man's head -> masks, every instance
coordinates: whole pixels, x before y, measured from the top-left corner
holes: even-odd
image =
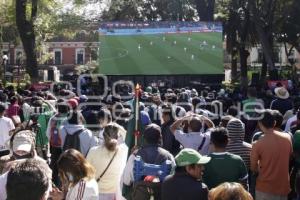
[[[202,123],[199,117],[197,116],[192,117],[189,121],[189,128],[191,132],[200,132],[202,127]]]
[[[148,125],[147,125],[144,131],[144,138],[146,143],[148,144],[152,144],[156,145],[161,143],[161,128],[157,125],[153,123]]]
[[[219,128],[215,128],[211,130],[211,143],[213,146],[213,151],[222,150],[226,151],[225,150],[225,149],[228,143],[228,133],[226,129],[227,128],[221,127]]]
[[[50,187],[50,179],[47,173],[47,167],[46,163],[35,159],[28,159],[19,163],[15,166],[11,168],[8,174],[6,187],[7,195],[7,200],[47,200],[49,195]]]
[[[209,162],[211,158],[209,157],[203,156],[198,152],[193,149],[187,148],[185,148],[179,152],[175,158],[176,163],[177,167],[184,167],[186,172],[191,176],[197,179],[201,179],[202,177],[202,171],[204,170],[204,166],[203,165]]]
[[[261,114],[262,114],[262,118],[260,119],[258,123],[260,128],[264,133],[265,131],[265,130],[269,129],[273,129],[275,125],[276,121],[275,122],[275,117],[273,113],[273,110],[268,109],[264,110]]]

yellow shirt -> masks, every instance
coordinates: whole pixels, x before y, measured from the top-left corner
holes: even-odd
[[[105,173],[98,183],[99,193],[116,193],[119,189],[120,185],[120,181],[123,171],[125,167],[128,153],[128,147],[123,143],[117,146],[118,150],[118,151],[114,159]],[[96,171],[96,179],[98,179],[105,169],[113,156],[115,152],[112,152],[106,149],[107,148],[103,145],[101,146],[93,147],[89,152],[87,156],[87,160],[95,167]]]

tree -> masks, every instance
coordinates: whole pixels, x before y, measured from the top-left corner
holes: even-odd
[[[195,3],[197,11],[201,21],[214,21],[214,14],[215,4],[215,0],[195,0]]]
[[[26,56],[26,69],[27,71],[30,75],[33,81],[37,81],[38,74],[37,67],[37,56],[36,49],[35,32],[34,27],[35,29],[35,24],[34,24],[37,16],[38,6],[38,0],[31,0],[31,2],[30,2],[26,0],[17,0],[16,3],[16,22],[17,26]]]

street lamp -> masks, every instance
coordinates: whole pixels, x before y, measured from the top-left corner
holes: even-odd
[[[3,72],[4,70],[3,77],[3,83],[5,87],[6,85],[6,75],[5,77],[6,73],[6,69],[7,65],[8,57],[5,53],[2,57],[3,61],[3,65],[4,69]]]

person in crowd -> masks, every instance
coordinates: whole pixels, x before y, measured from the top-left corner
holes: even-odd
[[[120,143],[124,143],[126,136],[126,132],[127,132],[123,127],[116,123],[112,121],[112,117],[111,112],[107,109],[101,109],[98,114],[98,121],[100,125],[99,140],[99,144],[103,144],[104,140],[103,131],[104,131],[104,127],[108,125],[113,125],[117,127],[118,127],[118,136],[119,134],[118,140]]]
[[[248,170],[250,169],[250,154],[252,146],[251,144],[244,142],[245,131],[245,127],[244,123],[240,120],[236,118],[232,118],[228,123],[226,128],[227,128],[229,140],[227,147],[226,145],[226,150],[230,153],[237,155],[239,155],[243,160]]]
[[[289,164],[290,158],[292,154],[292,145],[291,138],[288,134],[280,132],[275,129],[275,123],[276,123],[274,115],[272,111],[267,109],[263,111],[262,116],[258,123],[261,130],[264,134],[264,138],[263,136],[252,145],[251,158],[251,169],[253,173],[257,173],[255,199],[258,200],[262,200],[266,199],[270,200],[281,199],[287,199],[287,196],[290,191],[289,170]]]
[[[25,159],[18,163],[13,167],[10,170],[7,174],[6,191],[1,192],[1,194],[6,193],[7,197],[3,199],[12,200],[47,200],[52,187],[51,184],[51,171],[45,162],[40,161],[42,160],[30,159]]]
[[[80,123],[78,112],[73,112],[69,120],[68,118],[68,123],[61,126],[60,129],[62,145],[63,148],[65,141],[65,140],[68,134],[72,135],[76,133],[77,134],[79,134],[80,144],[80,152],[85,156],[86,156],[91,147],[96,146],[98,141],[97,142],[97,138],[93,136],[92,132],[88,129],[85,128],[83,124]]]
[[[12,120],[13,116],[18,116],[20,113],[20,109],[21,109],[18,103],[18,99],[17,96],[14,96],[10,98],[10,104],[6,112],[7,117],[11,118]]]
[[[57,102],[57,113],[52,116],[49,120],[46,132],[46,134],[48,138],[50,149],[51,157],[51,161],[50,166],[53,171],[53,180],[56,185],[59,185],[58,171],[57,168],[56,163],[59,157],[62,152],[62,141],[61,137],[60,128],[63,125],[67,123],[67,121],[69,109],[67,105],[63,99],[59,99]]]
[[[160,126],[161,124],[161,110],[162,102],[161,97],[159,92],[155,93],[153,93],[151,97],[151,103],[149,107],[148,108],[148,112],[152,123],[154,123]]]
[[[33,157],[35,158],[21,159],[15,160],[15,161],[11,163],[10,168],[9,170],[0,176],[0,199],[3,200],[7,199],[7,191],[8,189],[6,188],[7,184],[7,180],[9,173],[13,170],[16,165],[24,165],[21,163],[27,162],[34,165],[34,166],[38,166],[43,173],[45,173],[49,182],[50,187],[48,193],[51,191],[51,186],[52,172],[46,162],[38,157]],[[17,182],[12,183],[10,186],[10,192],[12,193],[15,183],[17,188],[18,187],[19,188],[15,190],[21,189],[23,186],[24,190],[27,186],[26,180],[27,181],[28,181],[24,176],[21,180],[20,177]],[[23,199],[21,195],[19,194],[18,198],[21,199]],[[28,192],[35,191],[31,188],[26,188],[29,189],[31,190]],[[28,183],[30,184],[31,178]],[[29,194],[32,195],[32,194],[33,193]]]
[[[162,131],[162,147],[167,150],[175,156],[180,150],[180,144],[175,138],[174,134],[171,132],[170,127],[174,122],[174,113],[170,104],[164,104],[162,107],[162,118],[163,122],[161,127]]]
[[[244,114],[242,115],[243,119],[243,121],[245,124],[245,142],[251,142],[254,132],[257,126],[257,120],[258,120],[256,111],[254,110],[259,109],[263,109],[264,107],[264,103],[261,99],[257,98],[257,90],[256,88],[252,86],[253,87],[249,87],[247,91],[247,96],[248,98],[243,101],[242,102]]]
[[[0,149],[6,149],[7,147],[7,141],[9,141],[10,137],[12,134],[15,128],[13,121],[9,118],[4,116],[6,108],[5,107],[3,104],[0,104],[0,126],[1,130],[0,137]]]
[[[219,127],[223,127],[226,128],[229,121],[234,118],[233,116],[229,115],[224,115],[226,116],[221,116],[221,118],[220,122]]]
[[[167,177],[164,181],[162,185],[162,200],[179,200],[183,199],[194,200],[208,200],[208,189],[206,185],[202,181],[202,172],[204,169],[204,165],[210,161],[210,158],[203,156],[199,153],[192,149],[186,148],[181,150],[175,158],[176,164],[175,174]]]
[[[175,167],[175,162],[174,158],[172,154],[166,150],[160,147],[162,138],[161,133],[161,129],[158,125],[151,123],[153,124],[147,125],[143,134],[144,138],[144,143],[143,143],[141,148],[134,151],[129,157],[122,176],[122,181],[123,185],[125,188],[124,190],[128,191],[127,189],[131,187],[134,181],[134,174],[133,170],[134,166],[134,161],[137,156],[140,156],[143,161],[143,162],[151,164],[161,165],[163,163],[167,160],[171,161],[172,169],[176,168]],[[131,195],[125,192],[124,196],[128,197],[128,195]]]
[[[287,117],[287,116],[289,113],[289,112],[288,110],[284,116],[285,121],[286,119],[286,123],[282,123],[286,125],[285,126],[284,131],[286,132],[290,132],[291,130],[291,126],[292,126],[296,123],[297,119],[297,114],[300,107],[300,97],[296,97],[293,102],[293,107],[292,114],[294,114],[289,116],[291,117]]]
[[[210,190],[209,195],[209,200],[253,200],[253,198],[244,188],[241,184],[234,182],[226,182]]]
[[[50,193],[50,197],[54,200],[74,200],[78,199],[87,200],[99,200],[98,193],[99,195],[97,183],[95,179],[95,169],[91,165],[84,157],[80,152],[74,149],[69,149],[62,153],[60,157],[57,162],[58,169],[59,171],[59,175],[61,179],[63,187],[62,186],[62,191],[57,188],[53,188],[52,192]]]
[[[170,128],[174,135],[177,141],[178,141],[182,144],[184,148],[191,148],[195,150],[200,152],[203,155],[207,155],[209,152],[210,132],[203,132],[203,124],[207,126],[209,128],[214,127],[214,125],[212,121],[206,117],[202,115],[188,115],[184,117],[179,119],[178,119],[172,124]],[[187,133],[183,132],[180,128],[184,121],[188,121],[189,132]]]
[[[286,111],[287,111],[293,108],[293,104],[291,100],[289,98],[289,94],[288,90],[284,87],[278,87],[276,88],[275,88],[274,92],[277,98],[271,102],[270,109],[274,110],[278,110],[282,115],[285,115]]]
[[[228,133],[226,129],[222,127],[223,128],[216,128],[211,130],[211,139],[210,141],[212,145],[212,153],[208,155],[211,157],[210,163],[206,163],[203,178],[204,182],[208,187],[210,189],[215,187],[222,183],[227,182],[238,182],[244,185],[245,188],[248,189],[248,172],[244,162],[240,156],[230,153],[226,151],[226,147],[228,143]]]
[[[10,149],[12,153],[13,154],[1,157],[0,162],[0,169],[2,173],[3,173],[9,170],[11,166],[15,163],[15,160],[25,159],[30,158],[34,158],[42,160],[45,162],[47,162],[37,155],[35,148],[35,133],[29,130],[23,130],[13,134],[10,140]]]
[[[111,200],[118,199],[121,194],[120,186],[121,176],[126,164],[128,152],[128,148],[125,143],[118,143],[118,134],[119,130],[117,126],[111,125],[107,125],[104,129],[103,135],[104,139],[104,143],[99,146],[91,148],[87,156],[87,160],[96,170],[96,179],[98,183],[99,195],[99,199],[104,200]]]

